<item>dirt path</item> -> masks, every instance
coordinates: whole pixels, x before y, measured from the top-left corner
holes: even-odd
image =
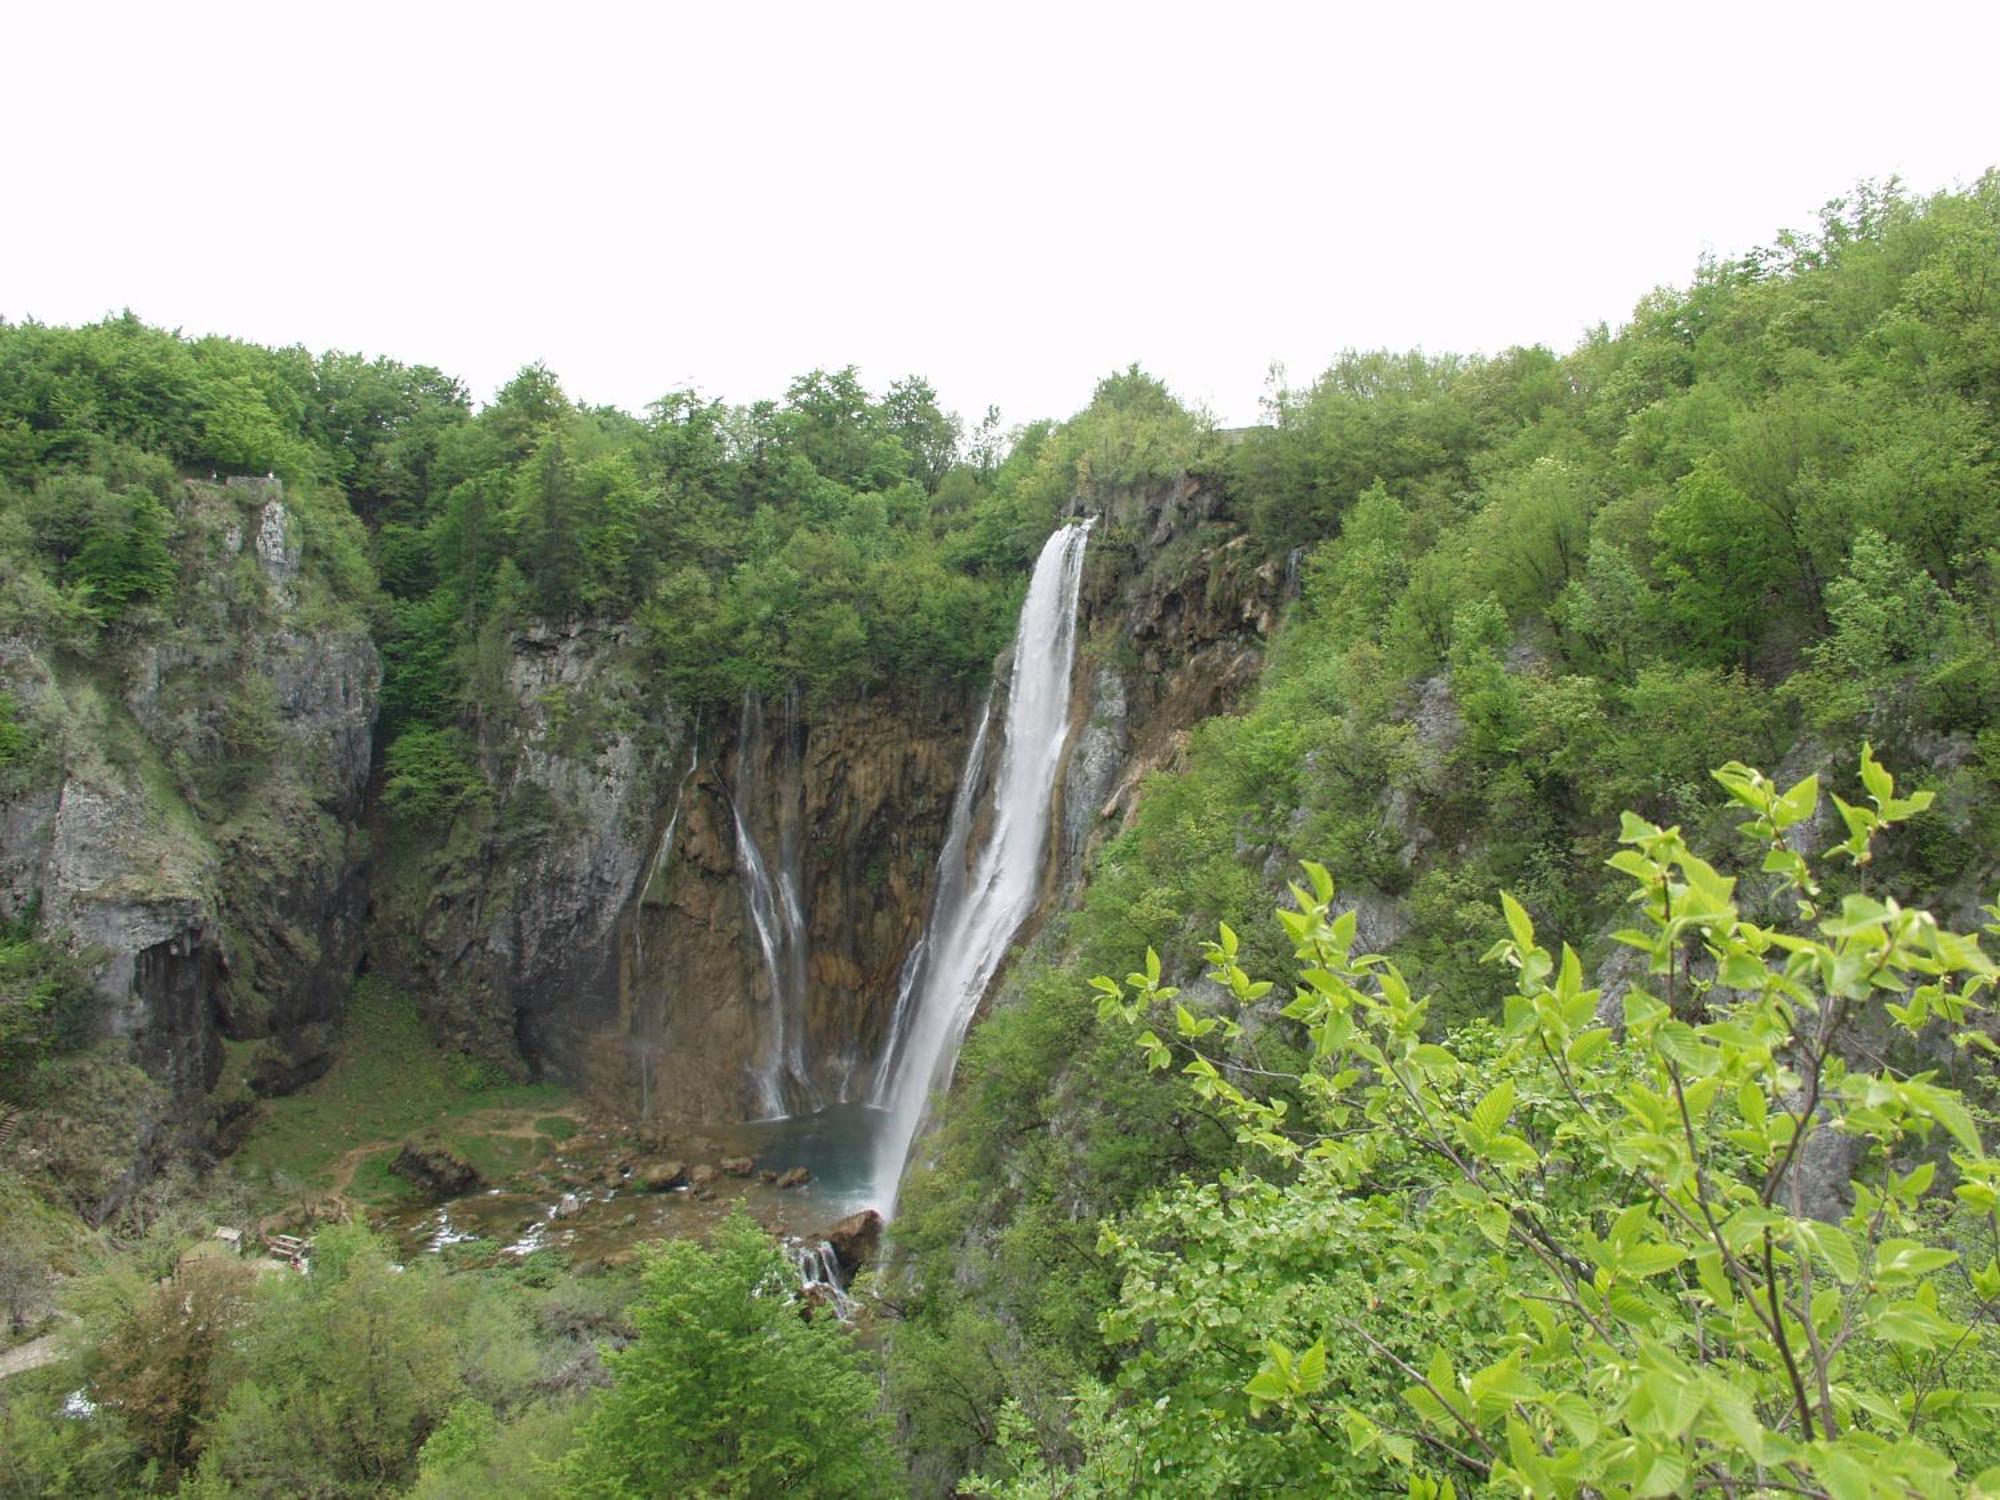
[[[582,1109],[573,1106],[550,1108],[498,1108],[473,1112],[454,1122],[454,1132],[493,1138],[531,1139],[539,1134],[537,1122],[557,1116],[583,1123]],[[405,1138],[399,1136],[362,1143],[343,1153],[330,1167],[330,1183],[323,1193],[315,1195],[320,1201],[337,1206],[348,1215],[364,1215],[366,1206],[355,1203],[349,1195],[356,1172],[362,1162],[381,1151],[398,1149]]]
[[[4,1352],[0,1352],[0,1381],[55,1362],[62,1356],[60,1333],[51,1333]]]

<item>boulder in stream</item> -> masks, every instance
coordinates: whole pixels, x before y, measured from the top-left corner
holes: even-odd
[[[638,1168],[635,1174],[638,1184],[646,1190],[655,1192],[666,1191],[685,1185],[688,1181],[688,1173],[685,1163],[679,1160],[670,1160],[648,1163]]]
[[[391,1167],[392,1172],[404,1178],[432,1197],[441,1198],[463,1195],[480,1187],[483,1181],[477,1170],[452,1147],[434,1138],[405,1143]]]
[[[775,1184],[779,1189],[789,1189],[806,1185],[810,1180],[810,1172],[804,1166],[794,1166],[779,1175]]]
[[[842,1219],[826,1231],[825,1239],[832,1249],[843,1274],[850,1278],[879,1251],[883,1220],[880,1213],[871,1208],[859,1211]]]

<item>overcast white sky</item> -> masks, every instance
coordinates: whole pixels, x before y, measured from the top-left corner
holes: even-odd
[[[1010,423],[1076,409],[1101,374],[1136,360],[1229,423],[1253,421],[1272,360],[1303,382],[1346,346],[1489,350],[1537,340],[1564,349],[1597,320],[1619,322],[1648,287],[1687,279],[1704,248],[1727,254],[1761,243],[1861,177],[1899,173],[1925,191],[1969,180],[2000,159],[2000,4],[1179,5],[1001,4],[264,4],[8,4],[1,12],[0,316],[74,323],[126,306],[164,326],[430,362],[464,378],[482,400],[524,362],[546,360],[575,397],[634,408],[682,384],[735,401],[777,394],[798,371],[855,363],[873,386],[916,370],[971,419],[995,402]]]

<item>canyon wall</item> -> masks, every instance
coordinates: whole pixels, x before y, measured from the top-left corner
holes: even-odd
[[[894,690],[839,703],[758,702],[702,723],[657,688],[631,626],[613,621],[538,626],[485,643],[483,707],[463,722],[487,789],[434,827],[408,824],[369,778],[381,667],[358,607],[334,600],[276,480],[184,485],[175,546],[183,577],[173,613],[96,650],[89,670],[31,633],[0,641],[0,684],[45,731],[48,752],[0,804],[0,902],[12,913],[39,899],[50,930],[66,931],[89,959],[108,1053],[131,1071],[91,1084],[93,1096],[120,1101],[100,1135],[139,1143],[137,1155],[108,1144],[97,1179],[108,1203],[154,1162],[190,1147],[225,1148],[260,1096],[292,1089],[323,1071],[344,995],[357,968],[385,976],[415,997],[440,1043],[507,1071],[564,1079],[606,1110],[665,1121],[739,1119],[767,1112],[778,1031],[800,1062],[780,1079],[785,1109],[866,1096],[885,1039],[901,967],[925,925],[953,796],[985,687]],[[1253,557],[1216,486],[1185,480],[1078,500],[1076,511],[1101,516],[1086,560],[1071,753],[1060,779],[1045,907],[1073,895],[1090,850],[1131,815],[1145,772],[1172,764],[1192,724],[1229,706],[1254,679],[1285,588],[1280,570]],[[766,956],[749,877],[751,850],[798,909],[797,969]]]
[[[0,807],[0,908],[10,915],[38,907],[47,930],[65,933],[86,963],[98,1000],[98,1042],[62,1087],[64,1115],[30,1122],[25,1156],[63,1159],[82,1199],[104,1212],[158,1160],[225,1139],[257,1094],[295,1086],[326,1066],[326,1041],[359,954],[366,867],[359,828],[381,669],[361,618],[333,596],[302,545],[300,525],[277,480],[185,483],[176,497],[176,605],[109,632],[87,666],[56,629],[0,640],[0,688],[11,694],[35,744]]]
[[[597,623],[513,637],[504,705],[478,728],[494,798],[458,820],[444,841],[412,840],[377,817],[386,856],[377,880],[369,959],[417,995],[446,1043],[571,1082],[603,1108],[662,1121],[741,1119],[772,1111],[769,1076],[780,1034],[801,1067],[781,1066],[776,1091],[788,1111],[865,1097],[885,1036],[903,962],[924,928],[955,787],[984,689],[901,691],[832,704],[750,700],[726,717],[696,724],[650,685],[625,627]],[[1280,568],[1254,556],[1215,485],[1190,478],[1078,502],[1077,511],[1104,517],[1088,556],[1072,750],[1053,812],[1059,823],[1046,900],[1067,899],[1095,843],[1131,814],[1144,773],[1172,763],[1194,722],[1228,707],[1254,679],[1286,585]],[[752,852],[778,909],[790,889],[802,940],[795,970],[782,932],[759,933]],[[1003,694],[1009,665],[1003,653],[995,674]]]

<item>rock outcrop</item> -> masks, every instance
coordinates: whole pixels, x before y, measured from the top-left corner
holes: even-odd
[[[605,623],[535,628],[507,639],[489,704],[472,727],[492,794],[484,804],[465,807],[447,829],[399,828],[384,809],[377,816],[377,839],[390,852],[377,873],[369,960],[418,998],[443,1044],[518,1069],[525,1058],[560,1078],[586,1074],[588,1036],[616,1016],[616,930],[650,851],[654,813],[674,788],[675,764],[692,729],[648,682],[628,628]]]
[[[849,1279],[878,1254],[883,1224],[881,1214],[873,1209],[864,1209],[842,1219],[826,1231],[825,1238],[833,1251],[842,1274]]]
[[[904,962],[923,929],[955,789],[981,690],[893,691],[841,704],[753,703],[729,722],[698,723],[658,690],[632,629],[613,621],[541,626],[481,646],[480,712],[465,723],[491,792],[441,828],[404,828],[368,793],[381,666],[357,609],[335,598],[280,483],[267,479],[184,486],[177,539],[184,581],[174,613],[106,648],[90,673],[67,668],[54,645],[29,637],[0,641],[0,684],[49,736],[48,765],[0,805],[0,911],[40,899],[45,917],[93,957],[104,1028],[159,1087],[180,1141],[247,1124],[255,1097],[290,1090],[320,1074],[350,976],[363,961],[418,997],[440,1042],[515,1070],[567,1079],[613,1110],[648,1121],[739,1120],[769,1109],[758,1087],[782,1025],[800,1062],[783,1083],[787,1109],[868,1096]],[[1190,479],[1109,496],[1088,559],[1072,750],[1063,775],[1049,899],[1066,899],[1095,844],[1130,816],[1143,772],[1173,762],[1189,728],[1253,681],[1285,583],[1244,544],[1216,487]],[[745,876],[753,849],[797,909],[797,976],[775,971],[756,932]],[[256,1041],[224,1075],[225,1040]]]
[[[969,715],[965,695],[836,704],[805,714],[779,706],[732,724],[695,724],[649,682],[638,646],[622,625],[582,624],[519,634],[508,643],[501,704],[479,727],[481,754],[494,789],[490,805],[462,812],[447,837],[377,826],[393,854],[377,877],[369,959],[421,999],[446,1045],[567,1080],[618,1112],[651,1121],[736,1120],[760,1114],[753,1075],[772,1037],[773,988],[746,900],[734,802],[744,789],[743,830],[794,885],[805,937],[799,1016],[812,1098],[849,1096],[878,1048],[902,958],[920,930]]]
[[[480,1173],[460,1153],[445,1143],[434,1140],[405,1142],[390,1168],[394,1174],[410,1182],[428,1197],[435,1199],[449,1198],[473,1191],[482,1185]]]
[[[625,912],[617,953],[618,1024],[599,1036],[593,1089],[644,1115],[689,1119],[740,1119],[762,1113],[755,1075],[769,1057],[777,1005],[787,1004],[807,1077],[787,1085],[792,1109],[865,1096],[888,1022],[901,963],[922,930],[971,712],[963,696],[912,700],[890,698],[828,707],[808,717],[774,714],[705,750],[702,764],[658,817],[660,836],[673,824],[672,847],[660,847]],[[805,948],[796,980],[779,965],[779,985],[800,984],[803,995],[774,997],[772,975],[751,916],[734,799],[745,785],[757,789],[740,822],[762,860],[796,895]]]
[[[1218,482],[1187,474],[1171,482],[1120,490],[1073,506],[1075,514],[1099,514],[1079,606],[1086,637],[1076,676],[1072,746],[1062,785],[1056,884],[1073,892],[1098,842],[1130,823],[1144,776],[1178,763],[1192,728],[1206,718],[1231,711],[1261,673],[1266,643],[1295,584],[1278,561],[1267,559],[1241,529]]]
[[[182,578],[173,606],[109,628],[88,668],[74,663],[58,642],[25,635],[0,643],[0,685],[16,697],[45,751],[0,812],[0,908],[12,913],[38,900],[47,931],[62,933],[90,962],[100,1004],[99,1027],[157,1086],[158,1111],[135,1124],[136,1160],[205,1139],[212,1114],[241,1114],[240,1107],[208,1097],[222,1079],[223,1039],[269,1038],[292,1066],[263,1070],[260,1086],[278,1090],[312,1073],[358,955],[366,861],[356,825],[367,780],[381,665],[359,613],[337,599],[302,544],[301,528],[278,480],[187,482],[177,495],[175,548]],[[113,1199],[144,1175],[125,1169],[105,1191]]]

